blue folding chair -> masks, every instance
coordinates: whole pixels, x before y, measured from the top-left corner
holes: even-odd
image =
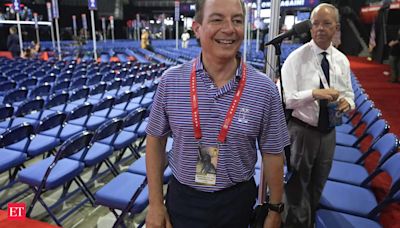
[[[373,220],[361,217],[335,211],[323,209],[319,209],[316,213],[316,222],[315,227],[318,228],[356,228],[360,227],[371,228],[381,228],[382,226],[377,222]]]
[[[336,127],[336,131],[339,132],[350,134],[354,134],[355,131],[364,123],[363,120],[365,120],[365,117],[370,111],[373,107],[373,105],[372,101],[369,101],[369,100],[365,102],[359,107],[358,113],[359,111],[361,119],[354,125],[350,122],[351,123],[343,124],[341,125]],[[378,111],[380,110],[375,109]]]
[[[391,203],[400,201],[400,195],[399,191],[400,187],[400,153],[397,153],[392,156],[370,175],[374,178],[370,178],[369,182],[373,181],[380,173],[387,173],[391,178],[390,189],[382,201],[378,203],[373,192],[369,189],[362,187],[328,180],[326,183],[321,196],[320,204],[321,208],[368,218],[374,220],[378,220],[378,215],[382,210],[385,207]]]
[[[23,163],[27,160],[27,154],[22,152],[17,151],[12,149],[8,149],[7,147],[30,138],[34,131],[32,126],[26,123],[23,124],[7,129],[4,133],[0,135],[0,174],[6,171],[10,171],[9,172],[8,184],[0,187],[0,192],[14,184],[15,178],[17,174],[21,167],[23,167]],[[14,169],[14,171],[11,170]]]
[[[12,106],[8,105],[0,105],[0,134],[4,132],[6,129],[10,127],[12,122],[12,118],[14,114],[14,109]]]
[[[72,182],[76,183],[81,191],[93,205],[94,204],[93,197],[84,182],[81,178],[80,175],[84,169],[84,163],[76,160],[70,159],[68,157],[88,147],[93,136],[90,132],[85,131],[76,135],[64,142],[58,150],[55,156],[51,156],[32,165],[20,171],[18,177],[18,181],[28,185],[34,193],[34,197],[27,211],[27,216],[30,217],[32,211],[37,201],[43,206],[57,225],[61,226],[61,222],[68,217],[71,212],[67,213],[60,218],[57,218],[52,209],[61,205],[68,197],[67,193]],[[58,188],[59,186],[64,186],[63,191],[64,191],[58,201],[51,206],[48,206],[41,196],[44,192]],[[84,204],[88,200],[84,200],[71,209],[71,211],[75,211]]]
[[[368,174],[368,172],[363,165],[350,163],[346,162],[337,161],[333,161],[332,165],[331,170],[328,177],[329,180],[351,184],[364,187],[368,187],[369,180],[374,177]],[[362,159],[364,159],[374,152],[379,153],[380,157],[376,168],[379,168],[392,154],[396,153],[399,145],[399,141],[395,135],[391,133],[387,133],[380,138],[376,141],[368,152],[361,155]]]
[[[369,136],[373,136],[373,142],[374,142],[382,135],[388,132],[389,128],[389,126],[386,122],[386,121],[381,119],[375,122],[368,128],[366,130],[360,137],[358,137],[354,135],[337,132],[336,133],[336,145],[359,148],[360,144],[364,140]]]
[[[123,119],[123,123],[122,130],[118,134],[112,145],[114,146],[114,150],[120,151],[119,156],[118,154],[115,161],[121,161],[122,158],[127,150],[128,148],[136,159],[140,157],[138,149],[132,144],[139,138],[136,132],[142,120],[145,110],[146,109],[140,108],[130,113]],[[104,139],[99,142],[106,144],[106,145],[112,142],[108,139]]]
[[[20,88],[8,92],[8,93],[4,95],[2,102],[4,104],[9,104],[13,106],[17,106],[21,104],[26,98],[28,93],[28,90],[25,88]]]
[[[118,119],[113,119],[103,124],[96,130],[92,139],[90,143],[90,148],[77,152],[68,158],[81,161],[85,164],[85,167],[94,167],[91,179],[92,180],[97,177],[98,172],[101,166],[104,162],[115,176],[118,175],[118,171],[114,165],[109,158],[112,154],[114,150],[113,145],[116,137],[122,126],[122,120]],[[110,144],[104,144],[99,142],[104,139],[109,140]]]

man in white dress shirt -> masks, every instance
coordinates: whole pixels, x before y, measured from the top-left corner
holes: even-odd
[[[354,108],[354,94],[352,90],[350,76],[350,67],[348,59],[332,45],[332,40],[339,27],[339,17],[338,10],[332,5],[324,3],[317,6],[311,13],[312,26],[311,30],[312,40],[291,53],[283,65],[282,72],[283,93],[286,107],[293,110],[288,126],[291,139],[291,162],[294,172],[292,176],[285,187],[285,227],[314,227],[315,214],[324,185],[330,172],[336,140],[335,126],[340,118],[332,118],[332,113],[339,115]]]

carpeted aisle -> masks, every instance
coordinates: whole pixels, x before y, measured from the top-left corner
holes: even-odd
[[[383,118],[390,124],[390,131],[400,137],[400,83],[390,83],[389,80],[390,76],[384,74],[385,71],[390,73],[390,67],[384,64],[380,64],[369,61],[365,58],[355,57],[348,57],[350,61],[352,71],[353,71],[372,101],[374,101],[376,107],[382,111]],[[380,216],[380,223],[386,228],[400,228],[400,204],[396,203],[386,208]],[[378,200],[381,200],[386,194],[390,186],[390,177],[385,174],[378,176],[372,184],[372,188]],[[379,157],[377,154],[373,154],[366,161],[365,166],[370,173],[376,166]]]
[[[24,220],[18,221],[20,220],[9,220],[8,218],[7,211],[0,210],[0,228],[55,228],[59,226],[57,226],[48,224],[48,223],[43,222],[27,218]]]

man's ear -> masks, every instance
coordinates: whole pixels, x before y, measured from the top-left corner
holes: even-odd
[[[196,21],[194,20],[192,23],[192,29],[197,39],[201,38],[200,37],[199,31],[201,24],[200,24]]]
[[[336,26],[336,31],[340,31],[340,23],[337,23]]]

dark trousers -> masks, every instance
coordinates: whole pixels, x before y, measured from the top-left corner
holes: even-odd
[[[173,177],[169,182],[166,200],[166,204],[173,228],[247,228],[253,211],[253,207],[255,203],[257,191],[254,178],[246,182],[243,182],[227,189],[212,193],[199,191],[180,183]]]

